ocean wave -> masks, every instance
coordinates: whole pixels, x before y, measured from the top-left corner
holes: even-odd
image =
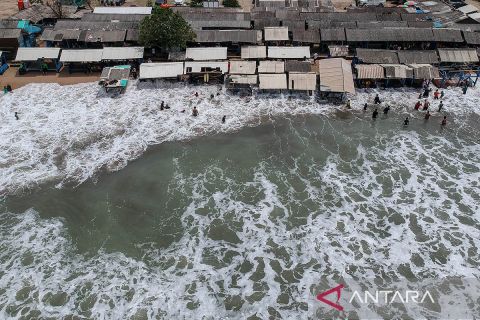
[[[125,94],[113,97],[100,92],[96,84],[82,84],[70,86],[62,86],[55,84],[32,84],[21,88],[1,98],[0,115],[3,121],[0,131],[0,195],[19,193],[47,183],[54,183],[58,187],[65,185],[78,185],[104,171],[114,171],[125,167],[129,161],[136,159],[150,146],[167,141],[179,141],[210,134],[235,131],[245,126],[255,126],[272,120],[276,117],[304,114],[329,114],[338,107],[316,103],[315,98],[299,94],[256,94],[250,98],[229,94],[217,86],[189,86],[177,83],[158,82],[131,85]],[[393,111],[410,112],[418,94],[413,89],[390,89],[385,91],[369,90],[359,90],[352,102],[353,110],[360,110],[365,102],[371,102],[375,93],[380,92],[381,98],[391,104]],[[471,112],[479,113],[480,90],[470,89],[467,95],[462,95],[459,88],[446,91],[444,102],[446,112],[459,115]],[[165,101],[172,109],[160,111],[160,101]],[[201,114],[196,118],[189,115],[195,105]],[[220,123],[223,115],[227,116],[226,124]],[[14,112],[18,112],[19,120],[15,120]],[[199,98],[194,96],[195,91],[199,93]]]

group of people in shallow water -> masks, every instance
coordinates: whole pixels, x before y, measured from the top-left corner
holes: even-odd
[[[164,101],[162,101],[160,107],[160,109],[161,111],[165,110],[170,109],[170,107],[169,105],[164,103]],[[193,117],[197,117],[199,114],[199,112],[196,106],[194,106],[192,110],[192,115]],[[226,122],[226,115],[223,115],[221,122],[224,123]],[[198,98],[199,96],[198,92],[195,92],[194,96]],[[184,113],[187,111],[184,109],[179,112]],[[210,97],[212,99],[214,98],[214,94],[211,94]],[[219,93],[216,94],[219,95]]]
[[[425,120],[429,120],[431,116],[430,109],[429,111],[430,103],[428,100],[429,93],[431,92],[431,89],[427,87],[422,94],[421,92],[418,99],[425,98],[423,103],[419,100],[417,102],[414,107],[414,110],[420,110],[426,111],[424,118]],[[442,99],[445,95],[444,91],[439,92],[438,88],[434,93],[434,100]],[[377,105],[381,104],[380,96],[377,93],[374,99],[374,104]],[[372,119],[376,119],[379,113],[377,108],[375,108],[372,114]],[[387,103],[382,112],[386,115],[390,111],[390,107]],[[408,115],[403,122],[404,126],[408,126],[410,122]],[[447,118],[445,115],[440,125],[445,126],[447,123]],[[441,100],[438,108],[438,112],[441,112],[444,106]],[[366,102],[362,110],[367,111],[368,105]],[[347,102],[347,107],[350,108],[350,101]]]

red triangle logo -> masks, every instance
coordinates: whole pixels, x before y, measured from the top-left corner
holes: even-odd
[[[345,285],[341,284],[337,286],[322,293],[318,294],[316,298],[320,301],[334,308],[339,311],[343,311],[343,307],[337,303],[340,299],[341,295],[341,290],[345,287],[343,286]],[[336,303],[333,302],[324,298],[332,293],[336,292],[337,294],[337,298]]]

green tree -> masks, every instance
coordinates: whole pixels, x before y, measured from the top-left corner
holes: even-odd
[[[193,7],[202,7],[203,5],[203,0],[191,0],[190,2],[190,6]]]
[[[147,47],[155,47],[165,49],[170,49],[177,48],[182,49],[186,48],[187,43],[193,40],[196,36],[189,24],[185,21],[181,15],[167,8],[154,7],[151,15],[144,18],[141,23],[140,28],[140,43]]]
[[[239,2],[238,4],[238,0],[224,0],[223,3],[224,7],[233,7],[235,8],[240,7]]]

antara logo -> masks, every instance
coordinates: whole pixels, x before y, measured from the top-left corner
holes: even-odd
[[[429,291],[423,293],[418,291],[408,290],[403,294],[403,291],[385,290],[377,290],[373,293],[366,291],[362,292],[354,291],[350,298],[346,297],[350,305],[354,300],[361,304],[369,304],[371,303],[388,305],[395,302],[406,304],[413,303],[418,304],[427,301],[435,304],[435,300]],[[321,293],[316,296],[318,300],[339,311],[343,311],[345,309],[339,303],[342,291],[345,287],[344,283]],[[325,297],[334,293],[336,293],[336,302],[327,299]]]
[[[341,290],[345,287],[343,286],[345,285],[341,284],[336,287],[335,287],[317,295],[317,299],[322,302],[338,310],[339,311],[343,311],[343,307],[340,305],[338,303],[341,297]],[[337,294],[337,298],[336,303],[333,302],[324,298],[332,293],[336,292]]]

